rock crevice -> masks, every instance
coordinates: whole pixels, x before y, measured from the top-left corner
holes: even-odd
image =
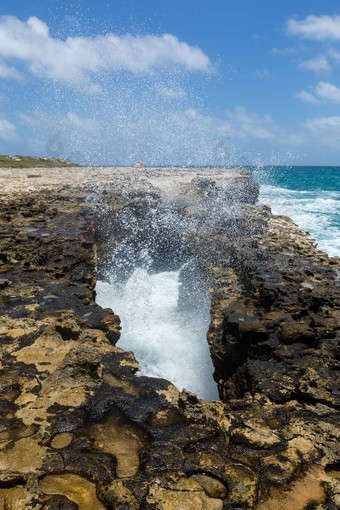
[[[262,510],[282,508],[334,510],[340,506],[339,466],[339,261],[317,250],[313,239],[288,218],[272,216],[269,207],[256,205],[257,187],[248,171],[185,169],[97,169],[69,168],[37,173],[33,180],[31,170],[1,170],[2,202],[0,217],[0,339],[1,343],[0,386],[0,507],[10,510],[101,509],[213,509],[252,508]],[[188,254],[196,258],[212,301],[210,327],[207,335],[221,401],[205,402],[165,380],[136,376],[139,367],[134,355],[119,348],[120,322],[113,310],[100,308],[95,302],[96,267],[102,275],[112,261],[109,254],[124,241],[131,244],[131,261],[141,247],[149,249],[155,270],[183,260]],[[122,272],[130,273],[131,265],[123,263]]]

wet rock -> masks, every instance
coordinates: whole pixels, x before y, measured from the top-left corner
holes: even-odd
[[[79,510],[85,510],[89,508],[96,510],[105,510],[105,506],[97,498],[95,485],[87,480],[74,474],[62,474],[58,475],[48,475],[41,480],[39,484],[43,493],[49,495],[60,495],[74,503]]]
[[[290,344],[291,343],[296,343],[298,342],[307,343],[307,345],[312,345],[315,341],[316,335],[314,331],[307,325],[303,323],[294,323],[288,325],[284,327],[280,330],[280,337],[282,342]]]
[[[146,501],[149,506],[158,510],[170,510],[174,508],[180,508],[184,510],[189,510],[193,509],[202,510],[222,510],[223,506],[223,502],[219,499],[211,498],[206,495],[199,483],[192,479],[183,479],[173,485],[173,488],[164,488],[158,485],[151,485]]]
[[[10,281],[6,279],[0,279],[0,290],[3,289],[5,289],[10,283]]]
[[[298,437],[289,441],[287,448],[274,455],[267,456],[261,459],[261,464],[264,466],[266,474],[270,480],[276,483],[282,483],[287,481],[293,474],[298,467],[307,462],[313,457],[314,449],[313,443],[308,439],[302,437]]]
[[[232,439],[236,442],[240,442],[245,444],[251,448],[262,449],[267,449],[272,448],[280,444],[281,440],[278,435],[269,428],[259,424],[248,423],[245,427],[240,427],[233,430],[231,434]]]
[[[66,432],[55,435],[51,442],[51,447],[57,449],[61,449],[65,448],[71,444],[74,435]]]
[[[61,496],[56,496],[51,498],[42,506],[42,510],[78,510],[78,506],[75,502],[71,501],[65,497]]]
[[[102,487],[99,490],[98,496],[109,508],[113,508],[119,510],[137,510],[140,508],[139,504],[137,500],[130,490],[125,486],[123,481],[115,480],[110,485]]]
[[[297,467],[297,463],[288,458],[283,451],[282,454],[275,456],[271,456],[263,458],[262,465],[264,466],[266,475],[272,482],[277,483],[282,483],[287,481],[292,475]]]
[[[226,508],[251,509],[289,508],[304,509],[307,505],[334,510],[339,506],[339,391],[339,260],[331,259],[315,248],[315,241],[286,217],[274,217],[267,206],[255,205],[258,189],[248,171],[141,169],[120,170],[85,169],[38,172],[33,180],[23,170],[0,173],[3,201],[0,216],[0,349],[0,504],[11,510],[135,508],[210,510]],[[222,402],[203,402],[190,392],[177,390],[169,381],[136,376],[139,367],[134,355],[119,348],[120,322],[113,310],[100,308],[95,302],[96,268],[102,278],[113,262],[114,247],[128,236],[135,248],[146,247],[154,259],[154,270],[179,266],[188,255],[196,257],[208,287],[212,304],[208,340]],[[136,261],[121,259],[122,277],[126,277]]]
[[[228,498],[229,502],[234,506],[239,506],[245,508],[252,508],[255,504],[257,500],[258,486],[258,482],[257,477],[253,471],[249,467],[235,463],[234,464],[227,466],[225,470],[225,477],[227,481],[229,491]]]
[[[225,485],[220,481],[210,476],[205,475],[201,474],[195,474],[191,476],[194,480],[200,484],[208,496],[212,498],[225,499],[227,496],[227,489]]]
[[[184,467],[184,471],[189,474],[192,473],[205,473],[221,479],[224,477],[225,461],[218,453],[214,452],[207,452],[204,451],[195,453],[186,456]]]

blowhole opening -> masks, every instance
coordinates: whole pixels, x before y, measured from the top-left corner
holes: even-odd
[[[210,322],[210,301],[198,259],[193,255],[183,239],[183,227],[181,218],[172,211],[148,211],[142,216],[139,211],[138,220],[131,211],[121,215],[122,225],[117,217],[114,222],[105,222],[111,232],[105,235],[106,242],[98,248],[98,262],[96,291],[98,304],[105,308],[109,307],[120,316],[122,329],[120,338],[117,345],[125,350],[133,351],[141,368],[140,375],[167,379],[181,390],[185,388],[205,400],[219,400],[217,385],[213,378],[213,366],[206,337]]]

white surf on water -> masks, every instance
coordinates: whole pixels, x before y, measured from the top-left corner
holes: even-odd
[[[261,184],[259,202],[270,205],[274,214],[289,216],[300,227],[308,230],[318,243],[318,248],[324,251],[330,256],[340,256],[340,234],[339,230],[340,204],[340,192],[334,191],[324,191],[320,190],[310,191],[293,190],[284,188]]]
[[[212,376],[213,368],[206,336],[210,321],[209,304],[208,299],[205,307],[201,305],[197,309],[183,310],[179,305],[179,292],[181,284],[179,280],[180,271],[173,271],[150,274],[146,269],[136,268],[125,284],[110,283],[98,281],[96,289],[97,293],[97,303],[103,307],[110,307],[120,316],[122,328],[121,337],[117,345],[125,350],[133,351],[141,367],[141,375],[163,378],[169,380],[181,390],[184,388],[195,393],[201,398],[208,400],[218,399],[217,388]]]

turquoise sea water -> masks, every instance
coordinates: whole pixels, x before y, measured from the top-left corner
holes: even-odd
[[[318,248],[333,256],[340,256],[340,167],[270,167],[252,169],[255,180],[261,185],[260,192],[260,202],[270,205],[274,214],[286,215],[292,218],[294,222],[311,233],[318,243]]]

